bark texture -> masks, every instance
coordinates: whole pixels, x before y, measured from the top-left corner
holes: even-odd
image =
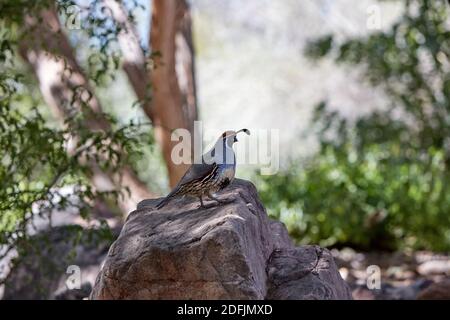
[[[123,56],[123,68],[128,77],[137,97],[140,101],[144,111],[155,127],[156,139],[162,151],[168,172],[170,185],[173,187],[189,167],[185,163],[178,164],[172,160],[172,152],[174,145],[181,141],[171,141],[171,136],[175,129],[186,129],[194,137],[194,121],[198,119],[195,76],[195,67],[194,50],[191,30],[192,22],[188,5],[185,0],[153,0],[151,32],[149,45],[154,55],[153,68],[148,68],[148,62],[140,46],[139,39],[134,26],[130,21],[126,10],[121,3],[114,0],[104,0],[103,3],[121,29],[118,39]],[[193,140],[180,142],[186,146],[185,150],[192,150]],[[174,136],[177,140],[180,136],[175,133]],[[192,158],[191,154],[185,158]]]
[[[152,88],[152,110],[154,119],[156,138],[161,147],[168,170],[170,185],[174,187],[187,169],[188,165],[175,163],[171,157],[173,146],[181,141],[172,141],[171,136],[174,129],[188,129],[193,139],[194,129],[194,121],[198,118],[194,66],[194,51],[191,32],[191,19],[188,4],[183,0],[153,0],[150,42],[150,47],[153,53],[157,53],[154,58],[155,67],[150,72]],[[192,150],[194,140],[190,139],[190,149],[187,141],[182,141],[186,146],[186,150]],[[192,153],[186,157],[192,159]]]
[[[145,113],[152,122],[154,122],[154,117],[151,105],[151,87],[150,74],[148,71],[147,64],[149,61],[146,57],[140,45],[139,37],[135,27],[130,20],[127,12],[122,3],[115,0],[103,0],[104,5],[109,11],[116,24],[120,27],[120,31],[118,35],[118,41],[123,57],[122,66],[139,101]]]

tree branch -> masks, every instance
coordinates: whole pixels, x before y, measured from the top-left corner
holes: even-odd
[[[105,6],[121,29],[118,35],[118,40],[123,56],[123,67],[138,98],[142,103],[144,111],[154,125],[157,141],[161,148],[168,170],[171,187],[175,185],[187,169],[187,165],[175,165],[171,158],[172,147],[176,144],[170,140],[173,130],[180,128],[188,129],[193,137],[194,133],[194,122],[197,118],[196,89],[194,69],[194,54],[191,31],[191,21],[188,4],[183,0],[157,0],[153,1],[151,34],[150,45],[153,52],[157,52],[162,55],[154,58],[157,62],[155,70],[148,70],[145,56],[140,45],[138,36],[134,26],[130,21],[126,10],[120,2],[113,0],[102,0]],[[193,144],[193,139],[191,143],[191,151]]]
[[[26,18],[26,25],[28,36],[21,44],[21,54],[31,66],[39,82],[41,92],[46,102],[63,122],[78,112],[83,112],[86,120],[83,124],[90,132],[111,130],[111,126],[108,120],[104,115],[100,104],[76,60],[69,42],[67,38],[62,31],[56,11],[52,8],[41,11],[38,19],[28,16]],[[110,170],[105,172],[95,160],[90,159],[88,165],[92,173],[91,179],[94,186],[100,191],[120,190],[125,187],[131,191],[118,199],[119,206],[125,215],[136,208],[136,204],[143,199],[154,197],[145,185],[136,175],[130,167],[126,166],[119,168],[114,172]],[[79,138],[75,136],[75,141]]]

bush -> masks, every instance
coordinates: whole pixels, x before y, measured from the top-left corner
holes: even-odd
[[[403,2],[404,10],[398,21],[388,30],[374,33],[365,38],[347,40],[341,44],[329,35],[310,43],[306,51],[307,55],[315,60],[330,56],[336,63],[359,67],[363,74],[363,79],[384,92],[388,100],[387,111],[372,113],[353,124],[349,124],[335,112],[328,111],[325,103],[318,105],[313,121],[314,127],[319,128],[320,151],[302,166],[298,162],[278,176],[260,177],[262,199],[270,209],[271,214],[285,222],[294,237],[301,243],[319,243],[323,245],[349,244],[365,248],[378,247],[392,249],[402,248],[429,249],[443,251],[450,250],[450,81],[448,70],[450,62],[450,44],[449,10],[447,1],[423,0],[412,0]]]
[[[344,146],[336,147],[330,144],[324,144],[318,154],[307,161],[304,168],[300,163],[291,165],[288,170],[275,176],[260,176],[260,196],[268,208],[270,215],[282,221],[286,224],[291,235],[300,243],[318,243],[325,246],[342,245],[349,245],[363,249],[403,249],[408,248],[444,251],[450,249],[450,177],[445,165],[442,151],[430,149],[426,154],[411,154],[408,158],[393,144],[378,145],[372,144],[358,151],[355,144],[349,143]]]

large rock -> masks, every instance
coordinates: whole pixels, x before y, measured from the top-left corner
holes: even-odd
[[[158,200],[147,200],[140,203],[136,211],[131,213],[121,232],[119,237],[110,249],[102,270],[98,276],[91,297],[93,299],[263,299],[267,298],[280,299],[351,299],[350,291],[338,273],[332,257],[328,251],[315,246],[294,248],[283,224],[270,220],[258,198],[255,187],[251,183],[241,180],[236,181],[219,196],[223,198],[235,198],[234,202],[205,209],[198,209],[199,201],[190,199],[177,199],[158,211],[153,208]]]
[[[303,247],[276,249],[272,254],[267,264],[268,275],[270,284],[266,299],[344,299],[351,298],[351,291],[341,277],[331,254],[329,251],[318,246],[301,246]]]

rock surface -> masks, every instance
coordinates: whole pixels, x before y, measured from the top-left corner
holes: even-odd
[[[317,246],[303,246],[296,248],[290,248],[276,249],[272,254],[268,262],[268,275],[270,284],[266,298],[275,300],[284,299],[334,299],[338,298],[343,299],[352,295],[346,283],[342,280],[332,256],[329,251]]]
[[[441,282],[435,283],[432,284],[420,292],[417,297],[418,300],[450,300],[450,279],[446,279]]]
[[[328,250],[314,246],[294,247],[285,228],[281,223],[270,220],[257,195],[257,191],[251,183],[236,178],[233,184],[221,193],[218,197],[236,200],[225,205],[213,206],[207,209],[199,209],[199,201],[191,199],[176,199],[160,210],[153,209],[158,200],[145,200],[139,204],[137,210],[131,213],[118,238],[111,248],[91,294],[91,299],[351,299],[350,290],[340,276],[332,257]]]
[[[380,251],[359,252],[347,247],[339,250],[335,248],[331,252],[342,276],[352,290],[353,299],[358,300],[408,300],[438,298],[450,297],[450,286],[448,281],[450,273],[447,268],[450,258],[450,254],[425,251],[406,252],[398,251],[394,252]],[[368,271],[369,266],[378,266],[380,273],[380,289],[369,289],[367,285],[368,276],[373,273]]]

